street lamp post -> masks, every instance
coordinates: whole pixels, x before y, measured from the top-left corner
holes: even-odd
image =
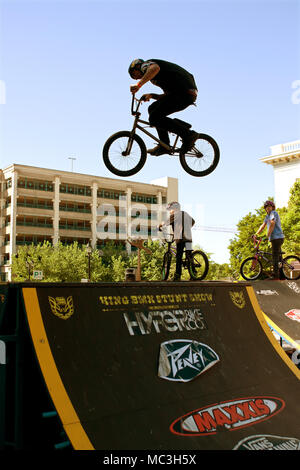
[[[91,282],[91,260],[92,248],[90,244],[90,242],[89,242],[86,247],[87,254],[88,258],[88,281]]]

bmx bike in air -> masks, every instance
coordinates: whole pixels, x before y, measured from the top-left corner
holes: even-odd
[[[139,110],[140,104],[144,101],[136,99],[133,94],[131,106],[131,113],[134,117],[134,123],[131,131],[121,131],[114,134],[105,142],[103,149],[103,160],[105,165],[109,171],[118,176],[125,177],[131,176],[139,172],[143,167],[147,158],[147,150],[144,141],[140,136],[135,133],[137,129],[141,131],[157,142],[167,150],[170,155],[179,155],[180,162],[184,170],[192,176],[201,177],[205,176],[213,172],[219,163],[220,153],[219,148],[215,140],[208,135],[201,133],[198,134],[198,138],[191,150],[183,154],[177,145],[179,138],[177,134],[172,145],[167,145],[147,130],[146,127],[151,127],[149,122],[140,119],[141,113]],[[183,121],[177,119],[177,122],[189,129],[191,125]]]
[[[240,268],[240,273],[245,280],[250,281],[258,279],[262,276],[263,271],[267,273],[267,270],[272,268],[272,253],[270,252],[264,251],[259,248],[262,239],[257,239],[254,235],[252,238],[254,243],[255,255],[251,257],[249,257],[242,261]],[[290,280],[296,280],[300,278],[300,258],[295,255],[289,255],[284,258],[281,256],[285,253],[280,251],[279,258],[279,268],[285,279]]]

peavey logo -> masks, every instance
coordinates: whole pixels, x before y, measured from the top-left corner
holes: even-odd
[[[249,436],[238,443],[232,450],[300,450],[300,440],[296,438],[290,437],[285,437],[269,435],[253,435]]]
[[[218,355],[207,345],[194,341],[193,340],[181,340],[174,340],[165,342],[161,344],[160,349],[159,363],[158,376],[167,380],[173,381],[186,382],[190,381],[210,368],[219,361]]]
[[[266,420],[278,413],[286,406],[282,399],[271,397],[251,397],[238,399],[227,402],[222,402],[192,411],[185,415],[177,419],[171,424],[170,429],[172,433],[183,436],[193,436],[212,435],[227,430],[232,431],[253,425],[255,423]]]
[[[65,320],[69,318],[73,315],[74,311],[73,300],[72,296],[67,297],[67,300],[63,297],[59,297],[53,298],[55,297],[48,296],[48,298],[52,313],[60,318]]]

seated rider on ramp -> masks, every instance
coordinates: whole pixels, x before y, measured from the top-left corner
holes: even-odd
[[[145,101],[152,99],[157,100],[148,107],[150,125],[156,127],[158,134],[160,140],[168,145],[170,144],[168,132],[172,132],[178,135],[182,138],[182,145],[180,152],[184,154],[191,150],[198,137],[198,133],[189,129],[182,123],[178,120],[166,117],[173,113],[183,110],[196,101],[197,95],[197,87],[193,75],[181,67],[173,63],[158,59],[151,59],[145,61],[141,59],[136,59],[131,62],[128,72],[133,79],[139,79],[138,83],[130,87],[131,92],[134,94],[148,81],[160,87],[165,92],[160,95],[152,93],[143,95],[141,99]],[[152,149],[148,150],[149,154],[157,156],[168,153],[167,149],[160,145],[158,145]]]

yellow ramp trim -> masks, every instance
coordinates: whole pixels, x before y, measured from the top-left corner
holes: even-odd
[[[55,363],[47,337],[41,313],[37,295],[36,288],[22,288],[24,301],[30,330],[33,342],[40,366],[48,389],[56,409],[74,449],[77,450],[95,450],[92,445],[81,424],[78,416],[74,409],[69,397],[66,391]]]
[[[277,333],[285,339],[296,349],[300,350],[300,344],[298,343],[289,336],[280,328],[263,312],[263,314],[266,320],[270,327],[274,329]]]
[[[246,286],[247,291],[255,313],[265,333],[275,349],[282,359],[300,381],[300,371],[287,355],[284,351],[282,347],[278,344],[275,338],[268,325],[264,315],[259,305],[255,294],[252,286]]]

